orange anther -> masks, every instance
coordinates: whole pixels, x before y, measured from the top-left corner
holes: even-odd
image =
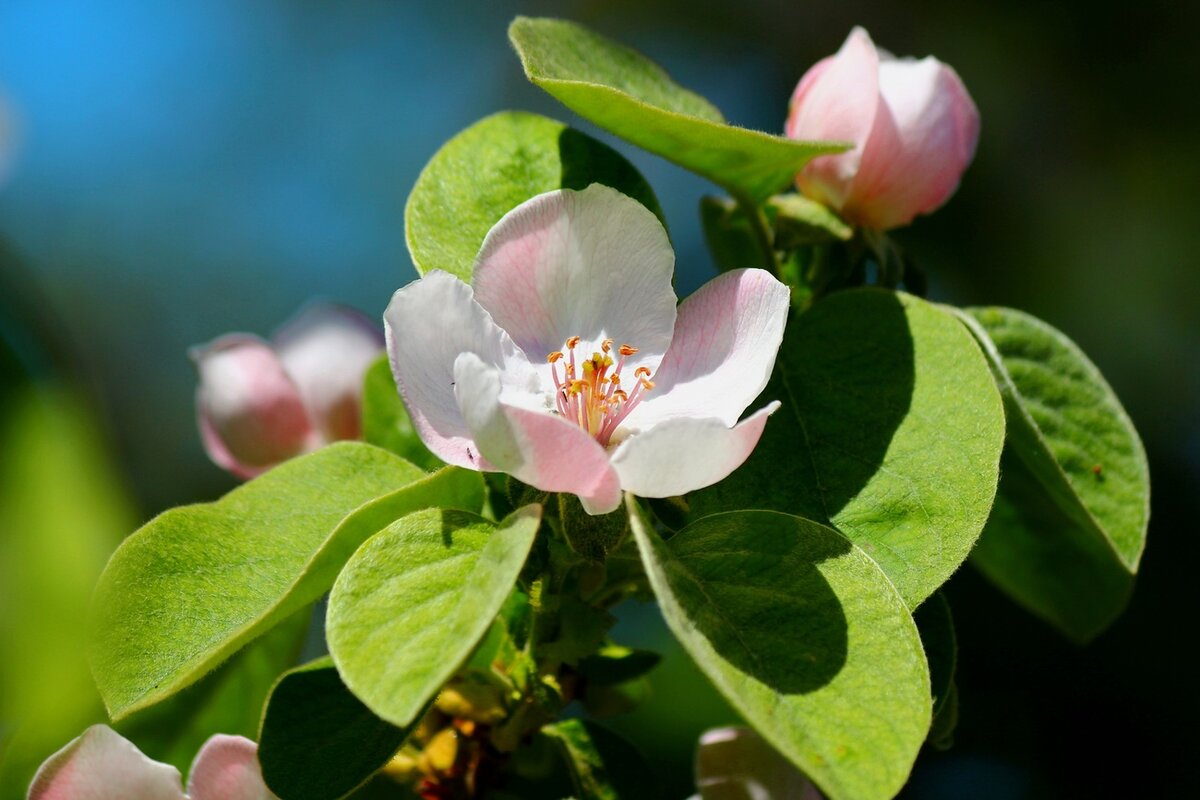
[[[641,384],[647,391],[655,388],[655,383],[649,380],[643,379],[641,382]]]
[[[619,399],[621,402],[625,402],[629,399],[627,393],[620,389],[618,389],[613,392],[612,397],[614,401]]]
[[[639,366],[635,371],[635,377],[648,377],[651,375],[651,371],[648,367],[644,366]]]
[[[568,350],[574,349],[574,348],[579,342],[581,338],[580,336],[573,336],[566,340],[566,346]]]
[[[604,353],[608,353],[614,341],[612,338],[605,338],[601,344],[601,348]]]
[[[547,361],[552,364],[563,358],[563,353],[560,351],[556,351],[547,355]]]
[[[623,356],[629,356],[639,352],[639,349],[628,344],[621,344],[618,349],[619,354]]]

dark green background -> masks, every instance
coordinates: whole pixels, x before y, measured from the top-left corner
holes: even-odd
[[[792,87],[808,65],[837,48],[853,23],[866,25],[878,44],[900,54],[935,54],[958,69],[982,112],[979,154],[949,206],[896,236],[927,267],[934,299],[967,304],[1007,304],[1029,310],[1073,336],[1108,376],[1147,442],[1153,480],[1151,533],[1139,585],[1127,615],[1089,648],[1073,647],[1005,601],[967,567],[948,586],[959,627],[962,720],[955,749],[923,757],[906,796],[915,798],[1180,797],[1200,794],[1191,636],[1194,629],[1200,435],[1200,279],[1200,196],[1199,3],[871,2],[597,2],[519,3],[113,2],[6,0],[0,7],[0,88],[20,118],[20,144],[0,189],[0,327],[7,349],[4,384],[67,374],[91,397],[127,484],[145,517],[171,504],[212,497],[234,484],[205,460],[195,433],[187,346],[236,328],[266,333],[311,295],[343,300],[377,316],[393,290],[414,277],[404,246],[401,209],[417,172],[442,141],[492,110],[519,108],[573,118],[525,81],[504,36],[515,12],[569,16],[643,50],[741,125],[779,131]],[[682,797],[692,737],[723,714],[701,682],[672,682],[628,729],[649,744]],[[681,291],[690,291],[714,273],[700,234],[696,208],[706,182],[620,144],[660,195],[678,250]],[[622,622],[627,635],[645,641],[660,635],[652,614],[640,610]],[[678,718],[679,739],[665,739],[651,721]],[[662,669],[678,669],[678,653]]]

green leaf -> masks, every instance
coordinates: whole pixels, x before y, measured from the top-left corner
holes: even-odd
[[[336,800],[363,784],[389,761],[411,732],[411,728],[400,728],[378,718],[346,688],[330,659],[326,657],[295,669],[283,676],[273,688],[262,719],[258,753],[264,778],[273,792],[285,800]]]
[[[365,373],[362,406],[363,439],[368,443],[385,449],[424,469],[433,471],[445,464],[427,449],[414,428],[395,384],[388,357],[385,353]]]
[[[954,685],[957,660],[957,641],[950,606],[942,592],[938,592],[917,610],[913,615],[919,631],[929,667],[933,699],[933,712],[936,718],[946,703]]]
[[[579,800],[657,800],[661,797],[656,774],[635,747],[620,736],[593,722],[577,719],[570,719],[544,727],[541,732],[558,742],[567,761]]]
[[[892,798],[905,782],[931,721],[930,678],[917,629],[900,595],[871,559],[836,531],[801,518],[769,511],[743,511],[715,515],[694,522],[665,544],[651,528],[634,500],[628,499],[632,528],[668,626],[716,687],[768,742],[811,778],[832,800]]]
[[[996,510],[972,559],[990,579],[1024,605],[1075,639],[1088,640],[1100,632],[1123,610],[1129,596],[1145,542],[1149,511],[1149,474],[1143,446],[1124,409],[1095,366],[1064,334],[1030,315],[1006,308],[975,308],[958,314],[979,341],[991,364],[1008,416],[1008,444]]]
[[[790,321],[777,361],[775,374],[756,407],[773,398],[783,401],[751,457],[729,479],[689,497],[695,515],[745,508],[774,509],[831,524],[874,558],[913,609],[939,587],[966,558],[986,522],[996,489],[1004,432],[1004,411],[986,363],[977,345],[950,313],[910,295],[874,289],[835,292]]]
[[[848,146],[840,143],[804,142],[728,125],[720,111],[703,98],[677,85],[661,68],[638,53],[575,24],[561,20],[517,17],[509,27],[509,36],[529,80],[586,119],[620,137],[715,182],[731,192],[759,203],[791,183],[797,173],[815,156],[843,151]]]
[[[475,257],[487,233],[507,212],[533,196],[562,188],[582,189],[593,183],[605,184],[641,202],[663,220],[662,211],[649,185],[627,160],[609,147],[555,120],[523,112],[501,112],[475,123],[442,146],[419,176],[405,207],[406,238],[413,263],[421,274],[437,268],[470,282]]]
[[[243,648],[216,670],[168,700],[129,716],[116,726],[118,731],[131,740],[150,758],[172,764],[186,774],[202,744],[214,734],[221,733],[256,739],[264,707],[272,687],[282,674],[295,665],[312,619],[311,607],[297,612],[262,637]]]
[[[707,245],[718,268],[723,271],[744,268],[775,269],[768,259],[757,242],[749,223],[735,202],[728,198],[703,196],[700,203],[700,215]]]
[[[1002,462],[1002,477],[993,513],[972,556],[972,563],[994,583],[1030,611],[1045,620],[1076,641],[1085,642],[1102,632],[1125,608],[1133,589],[1134,577],[1113,554],[1111,546],[1063,512],[1021,458],[1007,447]]]
[[[980,308],[967,311],[979,324],[972,327],[992,365],[1009,414],[1010,440],[1014,449],[1057,504],[1075,522],[1109,544],[1115,554],[1130,572],[1136,572],[1144,546],[1149,513],[1149,475],[1144,449],[1132,422],[1098,369],[1072,341],[1051,326],[1025,313],[1006,308]]]
[[[327,617],[327,637],[332,655],[347,686],[377,715],[400,727],[409,725],[477,646],[508,597],[533,542],[540,523],[541,506],[525,506],[496,525],[468,512],[429,510],[404,516],[371,538],[348,563],[332,589]]]
[[[114,720],[164,699],[200,678],[236,650],[326,591],[347,558],[372,534],[406,513],[438,504],[477,509],[482,502],[482,481],[477,473],[450,467],[429,476],[396,456],[366,444],[343,442],[288,462],[213,502],[168,510],[127,539],[111,559],[97,587],[97,640],[91,654],[97,686]]]
[[[849,241],[853,235],[853,228],[844,222],[829,208],[800,194],[790,193],[771,197],[766,207],[768,216],[772,219],[776,235],[776,246],[782,250],[790,250],[805,245],[820,244],[835,241]]]

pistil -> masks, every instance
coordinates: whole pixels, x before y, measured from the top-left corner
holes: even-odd
[[[615,340],[606,339],[601,343],[600,350],[581,362],[577,362],[575,350],[581,339],[574,335],[564,343],[564,351],[554,351],[547,356],[555,389],[556,409],[561,416],[574,422],[594,437],[602,446],[606,446],[619,425],[640,401],[645,392],[654,388],[654,384],[650,379],[651,372],[646,366],[638,367],[634,374],[635,382],[631,392],[626,392],[622,387],[621,373],[628,357],[638,353],[638,348],[624,343],[617,348],[618,359],[614,362],[611,352]]]

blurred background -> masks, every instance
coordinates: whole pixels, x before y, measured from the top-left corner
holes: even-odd
[[[853,24],[865,25],[879,45],[899,54],[934,54],[957,68],[982,112],[980,152],[950,205],[896,236],[926,266],[935,300],[1019,306],[1061,328],[1084,348],[1112,383],[1146,441],[1153,479],[1151,534],[1137,590],[1125,617],[1089,647],[1073,646],[1002,598],[968,566],[947,587],[958,625],[961,719],[954,749],[923,754],[905,798],[1199,797],[1200,700],[1188,643],[1196,628],[1195,566],[1200,555],[1200,278],[1200,106],[1191,101],[1200,77],[1200,4],[1150,0],[1141,3],[837,2],[676,0],[443,3],[186,0],[171,2],[2,0],[0,14],[0,619],[0,741],[12,735],[21,703],[41,693],[61,707],[62,720],[89,717],[53,666],[72,639],[57,634],[56,604],[73,609],[119,537],[167,506],[213,498],[235,484],[203,456],[193,420],[194,373],[185,349],[233,329],[266,334],[312,296],[338,300],[378,316],[394,290],[415,277],[404,243],[402,207],[419,170],[445,139],[493,110],[528,109],[566,120],[614,144],[640,168],[659,195],[677,248],[681,294],[715,274],[702,240],[696,204],[715,186],[593,130],[525,81],[504,33],[514,13],[551,14],[580,21],[643,51],[744,126],[780,132],[790,91],[808,65],[837,49]],[[650,705],[618,725],[649,752],[679,799],[688,792],[691,749],[701,729],[732,717],[677,650],[670,650]],[[655,611],[635,608],[618,631],[631,643],[668,645]],[[11,677],[26,658],[38,665],[34,683]]]

